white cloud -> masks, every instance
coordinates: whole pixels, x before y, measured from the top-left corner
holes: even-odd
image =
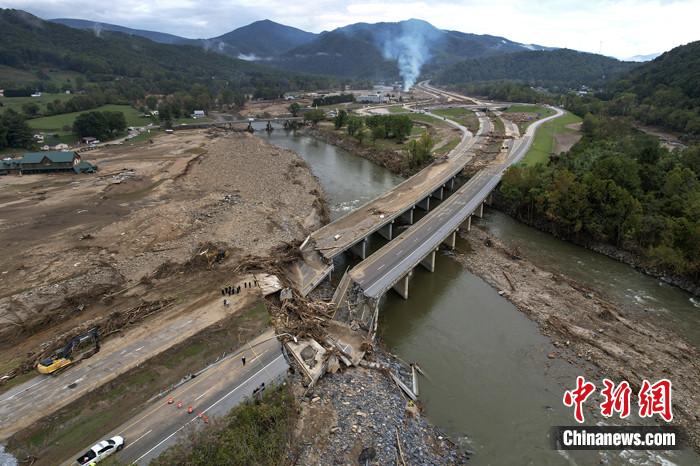
[[[424,19],[441,28],[481,34],[500,35],[519,42],[563,47],[621,57],[664,51],[700,38],[695,22],[700,15],[700,2],[696,0],[542,0],[528,3],[514,0],[460,0],[452,1],[388,0],[382,1],[360,0],[316,0],[312,2],[295,2],[247,0],[210,0],[167,0],[107,2],[103,0],[3,0],[3,7],[24,9],[44,18],[75,17],[171,33],[187,37],[214,37],[259,19],[269,19],[310,31],[319,32],[357,22],[394,21],[411,18]]]

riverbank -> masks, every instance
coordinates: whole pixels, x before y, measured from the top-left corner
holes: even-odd
[[[469,251],[456,254],[456,258],[471,272],[482,278],[538,325],[541,333],[549,337],[557,349],[548,355],[549,359],[559,358],[569,362],[589,378],[597,382],[606,377],[618,383],[623,380],[629,381],[634,391],[638,391],[643,379],[654,381],[665,377],[673,381],[673,396],[674,424],[682,426],[688,434],[688,442],[696,451],[700,451],[700,399],[697,392],[700,381],[699,351],[673,332],[658,325],[658,317],[628,310],[598,291],[584,286],[565,276],[542,269],[476,225],[471,232],[460,234],[468,243]]]
[[[302,131],[307,135],[326,143],[340,148],[353,154],[366,159],[390,171],[395,174],[409,177],[424,167],[410,168],[407,157],[395,151],[384,149],[377,147],[361,144],[356,140],[332,130],[317,128],[306,128]]]
[[[700,297],[700,284],[690,278],[674,274],[653,265],[647,260],[635,253],[618,248],[612,245],[598,242],[579,240],[575,238],[562,238],[556,235],[552,223],[545,221],[537,221],[529,222],[521,218],[515,214],[508,204],[502,201],[496,190],[496,196],[494,196],[494,207],[498,209],[520,222],[526,225],[537,229],[545,233],[550,234],[560,240],[567,241],[604,255],[612,259],[628,265],[640,272],[663,281],[695,295]]]

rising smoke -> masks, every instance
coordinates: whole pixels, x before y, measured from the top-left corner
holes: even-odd
[[[384,58],[396,61],[399,69],[399,73],[403,81],[403,90],[407,91],[414,85],[420,74],[422,66],[430,59],[430,46],[435,37],[435,31],[429,24],[415,20],[409,20],[399,24],[399,29],[385,34],[380,38],[382,53]]]

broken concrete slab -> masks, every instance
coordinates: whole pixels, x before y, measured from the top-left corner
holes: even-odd
[[[309,380],[309,385],[312,387],[325,371],[325,362],[327,350],[313,339],[309,338],[297,342],[289,341],[284,343],[306,376]]]

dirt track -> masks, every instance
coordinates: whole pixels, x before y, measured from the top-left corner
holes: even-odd
[[[3,177],[0,189],[0,239],[4,249],[0,269],[0,376],[11,371],[39,349],[40,345],[90,319],[168,296],[182,305],[225,284],[243,257],[266,257],[287,243],[300,241],[321,222],[321,187],[297,154],[274,147],[247,133],[191,131],[156,137],[151,143],[103,149],[86,153],[83,158],[97,163],[101,170],[95,175],[62,174]],[[210,267],[219,252],[224,263]]]

